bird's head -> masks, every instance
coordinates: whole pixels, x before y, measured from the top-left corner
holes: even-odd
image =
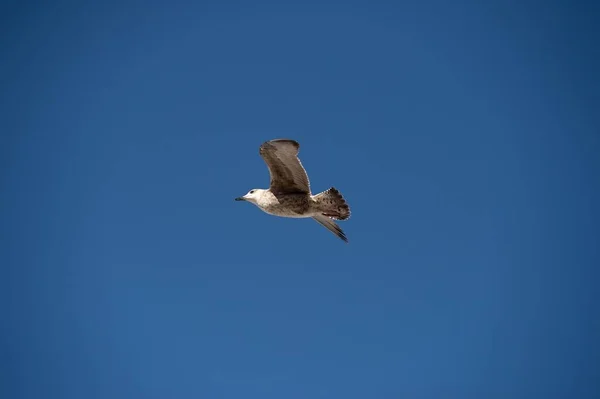
[[[238,201],[245,201],[250,202],[256,204],[258,200],[263,194],[266,190],[262,189],[252,189],[245,195],[241,197],[236,198],[235,200]]]

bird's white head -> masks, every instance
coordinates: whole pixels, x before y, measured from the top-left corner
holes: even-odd
[[[236,198],[235,200],[238,201],[245,201],[250,202],[256,204],[258,200],[262,197],[263,193],[267,190],[261,189],[252,189],[245,195],[241,197]]]

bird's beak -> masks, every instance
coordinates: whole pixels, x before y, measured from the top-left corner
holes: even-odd
[[[235,201],[245,201],[245,198],[241,197],[237,197],[236,199],[235,197]]]

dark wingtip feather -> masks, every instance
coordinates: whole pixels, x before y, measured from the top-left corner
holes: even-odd
[[[345,233],[339,227],[339,229],[337,233],[338,237],[344,241],[344,242],[348,243],[348,239]]]
[[[267,142],[268,143],[289,143],[299,148],[299,144],[296,140],[290,139],[274,139]]]
[[[320,216],[313,217],[314,220],[326,228],[332,233],[345,242],[348,243],[348,239],[346,235],[342,229],[330,218],[323,215],[321,215],[325,217],[324,218]]]
[[[290,139],[273,139],[275,140],[264,141],[259,148],[259,153],[261,154],[269,148],[275,148],[274,144],[279,143],[287,143],[292,144],[295,148],[298,153],[300,146],[298,142],[294,140]]]

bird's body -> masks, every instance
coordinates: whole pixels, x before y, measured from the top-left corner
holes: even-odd
[[[276,216],[294,218],[305,218],[312,217],[316,210],[316,201],[309,195],[303,193],[293,194],[281,194],[277,196],[269,190],[264,190],[264,191],[257,200],[256,205],[266,213]]]
[[[333,220],[348,220],[351,211],[339,191],[333,187],[316,195],[311,194],[308,177],[297,156],[299,145],[295,140],[280,139],[266,142],[261,145],[259,152],[269,167],[271,182],[269,189],[253,189],[244,196],[235,199],[253,203],[266,213],[277,216],[291,218],[312,218],[335,234],[343,240],[347,241],[345,234]]]

